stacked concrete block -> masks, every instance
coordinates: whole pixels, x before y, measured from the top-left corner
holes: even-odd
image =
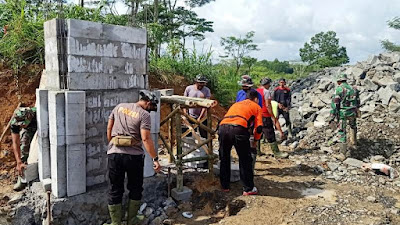
[[[108,146],[106,132],[108,117],[115,106],[121,103],[137,102],[140,89],[148,89],[147,62],[147,35],[145,30],[136,28],[110,25],[71,19],[66,20],[54,19],[45,23],[46,82],[46,89],[54,89],[58,90],[66,88],[70,91],[85,91],[85,122],[81,123],[85,128],[85,134],[80,133],[72,135],[66,134],[67,168],[70,149],[74,149],[71,153],[71,158],[81,154],[81,146],[85,144],[86,160],[85,164],[86,178],[86,185],[90,186],[101,183],[106,182],[107,158],[106,153]],[[156,131],[152,129],[152,136],[156,138]],[[71,122],[67,117],[66,126]],[[70,140],[74,146],[69,148]],[[65,75],[68,79],[63,79]],[[84,141],[80,138],[84,137]]]
[[[182,139],[183,144],[182,149],[182,150],[184,153],[189,151],[193,148],[198,144],[198,141],[194,139],[196,138],[190,137],[186,137]],[[203,157],[207,156],[207,155],[204,149],[200,148],[199,148],[185,156],[183,159],[187,159],[199,157]],[[185,163],[186,166],[193,168],[205,168],[206,166],[207,160],[200,160],[202,161],[197,161]],[[206,139],[202,138],[201,137],[201,141],[203,141]]]
[[[38,133],[38,142],[39,146],[38,153],[38,166],[39,178],[42,182],[45,179],[50,178],[51,174],[50,163],[50,152],[49,129],[49,122],[48,117],[49,119],[48,108],[48,90],[44,90],[36,89],[36,103],[37,111]]]
[[[66,121],[65,125],[66,131],[66,159],[67,181],[67,195],[72,196],[86,192],[86,148],[85,141],[86,137],[85,114],[85,91],[67,91],[65,94],[65,101],[66,105],[65,116]]]
[[[66,143],[65,122],[65,96],[64,92],[60,91],[50,91],[48,95],[49,128],[50,135],[50,149],[51,169],[52,189],[52,193],[57,197],[64,197],[67,193],[66,166],[66,148],[65,141]]]

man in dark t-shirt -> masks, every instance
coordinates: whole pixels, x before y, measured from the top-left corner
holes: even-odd
[[[135,103],[121,103],[115,107],[109,117],[107,129],[107,137],[109,144],[107,153],[108,157],[108,180],[109,184],[108,197],[108,207],[112,223],[110,224],[121,224],[122,218],[122,198],[125,190],[124,183],[126,174],[128,179],[127,186],[129,193],[127,224],[137,224],[137,213],[140,206],[140,201],[142,197],[143,185],[144,150],[141,144],[153,159],[155,171],[157,172],[161,169],[150,132],[151,126],[150,111],[157,111],[158,100],[156,98],[155,94],[149,91],[141,91],[139,101]]]
[[[291,137],[292,135],[292,129],[289,112],[290,111],[291,103],[291,92],[290,88],[286,86],[286,80],[282,77],[279,81],[279,86],[274,89],[274,92],[273,97],[276,102],[278,102],[278,112],[277,119],[282,114],[285,120],[286,127],[288,128],[288,136]]]
[[[19,174],[17,182],[14,186],[14,191],[19,191],[23,190],[26,186],[26,180],[25,182],[24,172],[29,154],[30,146],[32,139],[37,129],[36,111],[36,107],[21,107],[16,109],[13,115],[11,122],[11,129],[12,143],[14,155],[17,163],[17,170]]]

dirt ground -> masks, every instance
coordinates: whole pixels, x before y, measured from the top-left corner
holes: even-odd
[[[263,150],[267,154],[258,158],[255,175],[255,182],[260,194],[256,196],[242,196],[242,188],[240,182],[233,183],[229,193],[220,192],[219,180],[215,179],[210,179],[208,174],[203,172],[195,172],[185,173],[185,185],[189,186],[194,192],[190,203],[179,204],[178,209],[169,212],[171,221],[175,224],[233,224],[265,224],[282,225],[317,224],[400,224],[400,194],[392,189],[376,187],[351,183],[339,183],[324,178],[311,167],[289,159],[277,160],[272,157],[269,149],[264,143]],[[0,127],[4,129],[18,103],[15,81],[11,71],[0,66],[0,123]],[[4,194],[11,192],[15,165],[11,148],[9,134],[1,144],[0,159],[0,215],[9,200]],[[20,81],[24,104],[33,105],[35,100],[35,90],[39,84],[41,67],[30,67]],[[176,94],[182,94],[188,82],[177,76],[177,82],[169,84],[150,77],[151,88],[167,88],[174,87]],[[226,110],[219,106],[213,110],[217,118],[222,118]],[[169,112],[168,106],[163,106],[161,110],[161,117],[165,117]],[[193,218],[187,219],[181,215],[186,211],[193,212]],[[166,125],[161,130],[162,135],[167,136]],[[371,195],[376,197],[375,201],[367,200]],[[294,155],[299,153],[284,149]]]
[[[297,165],[294,161],[287,159],[277,160],[272,157],[269,148],[264,143],[263,150],[267,155],[259,157],[256,164],[255,184],[259,191],[259,196],[242,196],[242,187],[240,182],[232,183],[230,193],[221,192],[218,179],[210,180],[207,173],[185,173],[185,184],[195,191],[191,202],[179,206],[179,210],[172,215],[172,224],[191,224],[195,225],[208,224],[224,224],[228,225],[249,224],[291,225],[306,224],[400,224],[400,217],[397,211],[391,213],[387,211],[400,208],[400,194],[383,188],[379,189],[373,187],[346,183],[335,183],[322,177],[312,168],[306,165]],[[193,218],[187,219],[182,216],[183,211],[189,211],[193,212]],[[373,193],[377,198],[374,202],[366,200]]]

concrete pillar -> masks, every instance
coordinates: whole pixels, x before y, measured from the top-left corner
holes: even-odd
[[[39,146],[38,153],[38,167],[39,177],[40,181],[51,177],[50,160],[50,152],[49,129],[49,125],[48,102],[48,90],[36,89],[36,102],[37,112],[38,134],[38,142]]]
[[[155,149],[158,155],[158,136],[160,129],[160,106],[161,108],[160,99],[160,92],[158,91],[154,91],[157,97],[158,100],[159,98],[159,103],[156,112],[152,112],[150,113],[151,119],[151,134],[154,144]],[[153,167],[153,163],[152,158],[148,155],[147,151],[145,151],[144,172],[144,177],[149,177],[154,175],[155,173]]]
[[[85,143],[86,133],[85,114],[86,102],[86,96],[84,91],[65,91],[65,122],[66,134],[66,165],[67,187],[67,196],[72,196],[84,193],[86,192],[86,147]]]
[[[67,192],[66,171],[66,148],[65,144],[66,140],[65,125],[65,96],[64,92],[60,91],[50,91],[48,95],[49,122],[50,142],[51,175],[52,185],[52,192],[54,196],[58,197],[62,197],[66,196]]]

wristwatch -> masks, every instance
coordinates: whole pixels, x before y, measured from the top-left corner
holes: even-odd
[[[157,155],[154,159],[153,157],[153,162],[160,160],[159,159]]]

